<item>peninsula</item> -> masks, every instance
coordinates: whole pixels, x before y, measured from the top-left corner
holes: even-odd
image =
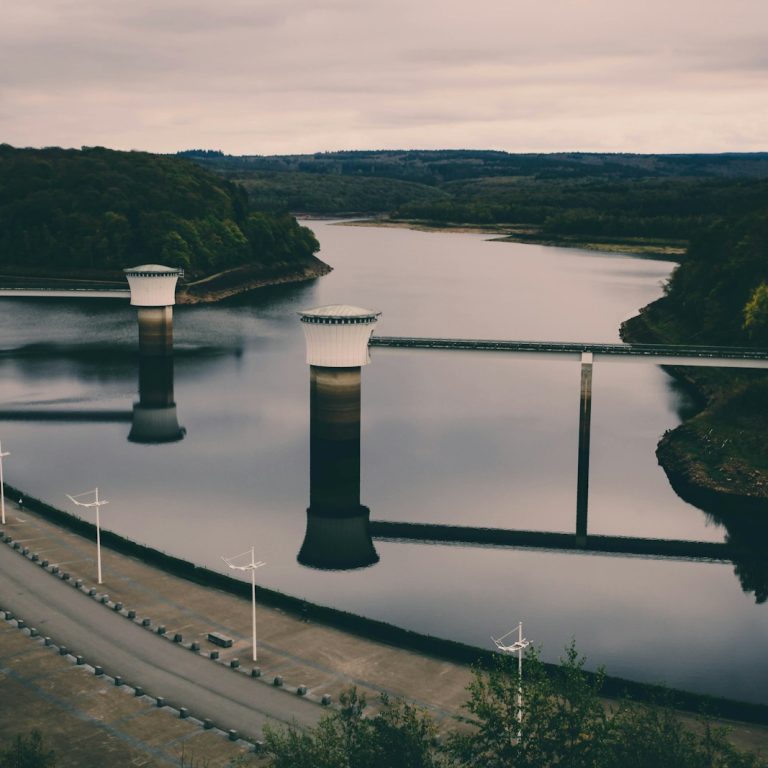
[[[185,159],[138,152],[120,152],[97,147],[68,150],[56,148],[17,149],[5,144],[0,145],[0,274],[5,282],[30,287],[55,283],[62,287],[123,285],[122,268],[134,263],[159,262],[184,269],[185,279],[180,286],[179,303],[214,301],[264,285],[307,280],[329,272],[331,268],[314,256],[320,247],[312,232],[286,213],[263,212],[250,202],[244,189]]]

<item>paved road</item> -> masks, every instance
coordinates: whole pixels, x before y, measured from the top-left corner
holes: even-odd
[[[121,675],[128,684],[142,686],[149,695],[165,697],[170,705],[187,707],[193,716],[210,719],[222,729],[235,729],[243,736],[258,737],[263,723],[269,720],[306,726],[316,724],[322,711],[318,705],[284,691],[277,690],[212,662],[153,634],[108,609],[26,559],[6,545],[0,544],[0,601],[18,617],[72,652],[84,656],[87,663],[101,665],[108,675]]]

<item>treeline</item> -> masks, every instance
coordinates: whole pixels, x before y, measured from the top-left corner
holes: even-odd
[[[697,231],[727,217],[759,211],[768,202],[768,153],[709,155],[644,155],[575,153],[515,155],[500,151],[386,151],[322,153],[300,156],[222,156],[199,150],[187,154],[198,162],[247,187],[253,201],[266,209],[331,214],[367,213],[386,214],[395,219],[417,220],[439,225],[467,224],[532,226],[542,238],[643,238],[687,241]]]
[[[594,180],[568,181],[532,179],[484,179],[446,185],[444,189],[451,199],[432,204],[407,203],[393,213],[394,218],[421,219],[436,222],[469,222],[493,224],[517,223],[538,225],[542,233],[555,235],[606,236],[688,239],[701,228],[724,217],[759,210],[768,203],[768,181],[749,179],[658,179],[598,181]]]
[[[480,178],[503,177],[526,177],[571,179],[580,178],[662,178],[701,177],[768,178],[768,153],[740,153],[673,155],[645,155],[625,153],[584,153],[516,154],[491,150],[384,150],[328,152],[309,155],[245,156],[219,156],[216,150],[190,150],[182,154],[205,161],[209,160],[219,170],[239,170],[310,173],[343,176],[395,178],[434,186],[453,181]]]
[[[57,148],[17,149],[5,144],[0,145],[0,268],[34,274],[54,272],[59,273],[109,272],[140,263],[155,262],[182,267],[192,276],[201,276],[247,264],[267,265],[286,260],[299,262],[310,258],[319,247],[311,231],[298,225],[292,215],[258,212],[243,189],[187,160],[138,152],[119,152],[97,147],[71,151]]]

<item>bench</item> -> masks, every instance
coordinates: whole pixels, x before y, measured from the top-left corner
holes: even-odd
[[[208,641],[214,644],[224,648],[228,648],[232,646],[234,641],[230,638],[220,633],[216,632],[209,632],[208,635]]]

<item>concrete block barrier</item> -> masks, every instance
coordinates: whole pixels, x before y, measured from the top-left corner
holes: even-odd
[[[211,651],[208,657],[212,660],[218,660],[219,658],[219,651]]]
[[[200,651],[200,643],[195,641],[193,641],[190,646],[190,650],[196,652]]]
[[[51,646],[52,644],[52,640],[51,638],[46,636],[45,638],[44,636],[44,645],[47,646]]]
[[[166,700],[163,696],[159,696],[157,697],[156,698],[156,706],[159,708],[166,706]]]
[[[181,719],[185,719],[189,717],[189,710],[185,707],[180,707],[179,710],[179,716]]]
[[[24,620],[21,619],[17,619],[17,629],[21,629],[25,628],[26,624]]]
[[[81,588],[83,585],[83,579],[79,578],[74,581],[74,586],[77,588]]]
[[[214,727],[213,722],[209,719],[206,718],[203,722],[203,727],[205,730],[209,730],[213,728]]]
[[[40,567],[47,568],[49,565],[49,561],[45,559],[43,559],[40,564],[42,566]]]
[[[166,633],[166,627],[163,625],[159,625],[156,629],[156,633],[159,635],[165,635]]]
[[[136,615],[136,611],[132,609],[129,609],[127,613],[127,618],[131,619],[131,620],[135,619]]]
[[[77,655],[75,658],[77,666],[78,665],[84,665],[85,661],[84,657],[81,655]]]
[[[232,729],[228,730],[228,736],[229,740],[234,742],[238,740],[238,733],[235,729]]]
[[[332,702],[332,697],[328,694],[324,694],[321,699],[321,704],[324,706],[329,706]]]
[[[59,649],[59,655],[64,656],[68,655],[68,649],[64,646],[60,646]]]
[[[97,592],[96,588],[92,587],[88,589],[88,595],[92,597],[95,597]]]
[[[273,686],[278,687],[282,687],[283,685],[283,677],[279,675],[276,675],[273,679]]]
[[[230,665],[229,663],[230,668],[236,669],[240,667],[240,663],[239,659],[235,658],[235,659],[230,660]]]
[[[37,629],[35,628],[30,628],[29,633],[31,638],[37,637],[39,633]]]
[[[175,633],[173,637],[173,642],[178,644],[182,643],[183,639],[183,635],[179,633]]]
[[[94,675],[97,676],[102,676],[104,675],[104,671],[102,667],[98,665],[94,667]]]
[[[121,602],[117,602],[113,605],[113,610],[116,612],[122,611],[123,605]]]
[[[114,678],[114,685],[117,687],[123,686],[124,682],[122,677],[117,674]]]
[[[141,624],[144,627],[148,627],[152,624],[150,618],[143,618]]]
[[[262,673],[260,667],[253,667],[251,671],[251,675],[253,678],[257,678],[261,677]]]
[[[307,692],[307,689],[306,685],[299,685],[296,692],[298,696],[306,696]]]
[[[136,697],[140,697],[144,696],[144,690],[141,686],[136,686],[134,689],[134,694]]]
[[[109,597],[107,594],[103,594],[100,598],[100,602],[103,604],[107,604],[109,601]]]

